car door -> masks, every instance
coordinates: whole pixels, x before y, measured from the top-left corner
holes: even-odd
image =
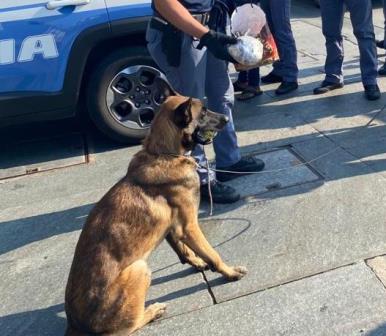
[[[126,19],[128,20],[133,19],[138,19],[142,17],[147,17],[152,15],[151,0],[106,0],[108,10],[111,21]]]
[[[0,0],[0,96],[9,93],[13,95],[28,95],[35,92],[46,94],[62,91],[65,74],[72,45],[79,34],[86,29],[92,26],[108,22],[108,16],[104,0],[16,0]]]

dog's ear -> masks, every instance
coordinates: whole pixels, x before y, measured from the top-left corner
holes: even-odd
[[[192,98],[190,98],[184,102],[177,107],[174,112],[174,122],[178,127],[182,129],[185,128],[191,123],[192,119]]]

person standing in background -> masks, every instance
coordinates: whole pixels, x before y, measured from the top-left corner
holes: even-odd
[[[380,40],[376,41],[376,44],[378,48],[382,49],[386,49],[386,0],[383,0],[383,12],[385,20],[384,27],[384,36],[383,40]],[[386,76],[386,62],[379,68],[378,73],[381,76]]]
[[[262,94],[263,92],[260,87],[260,68],[255,68],[247,71],[242,71],[239,73],[237,81],[233,84],[235,91],[243,91],[236,97],[238,101],[243,101],[251,99]]]
[[[237,100],[243,101],[251,99],[262,94],[263,93],[260,87],[260,69],[258,68],[245,71],[240,71],[238,77],[237,81],[233,85],[235,91],[242,91],[242,93],[237,96]],[[260,0],[235,0],[236,7],[238,7],[247,4],[253,4],[258,5],[260,2]]]
[[[364,86],[365,97],[369,100],[374,100],[379,99],[381,95],[377,82],[377,58],[374,29],[372,18],[372,4],[371,0],[352,0],[348,1],[336,0],[320,0],[322,23],[322,30],[326,40],[327,55],[325,65],[325,79],[320,86],[314,89],[314,94],[322,94],[340,88],[344,87],[343,66],[343,61],[344,57],[342,31],[345,4],[349,12],[355,36],[358,42],[360,54],[360,65],[362,78],[362,82]]]
[[[262,83],[281,83],[275,92],[278,95],[286,94],[297,89],[298,87],[298,73],[296,44],[293,35],[290,22],[291,0],[261,0],[260,3],[261,7],[266,15],[268,24],[277,45],[280,59],[273,64],[273,69],[268,75],[261,78]]]

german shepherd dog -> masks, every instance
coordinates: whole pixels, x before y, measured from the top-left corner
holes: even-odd
[[[203,235],[198,223],[199,192],[200,184],[195,160],[187,154],[199,143],[207,143],[211,141],[216,132],[222,129],[228,121],[225,116],[207,110],[199,100],[178,96],[170,96],[162,105],[152,124],[150,132],[144,142],[143,147],[130,162],[126,176],[110,189],[91,211],[79,238],[68,280],[65,296],[65,307],[68,323],[66,335],[129,335],[151,321],[161,317],[166,308],[166,304],[156,303],[145,308],[145,297],[151,281],[151,273],[146,261],[151,252],[156,248],[165,237],[177,254],[182,262],[186,262],[200,270],[209,268],[222,274],[229,280],[239,280],[248,272],[243,266],[232,267],[225,264]]]

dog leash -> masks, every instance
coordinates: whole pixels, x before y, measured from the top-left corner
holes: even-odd
[[[213,200],[210,183],[210,170],[209,161],[206,154],[205,150],[205,146],[201,146],[203,147],[204,158],[206,162],[206,166],[207,180],[207,184],[208,192],[210,203],[209,216],[212,216],[213,214]],[[200,166],[198,163],[196,164]]]

